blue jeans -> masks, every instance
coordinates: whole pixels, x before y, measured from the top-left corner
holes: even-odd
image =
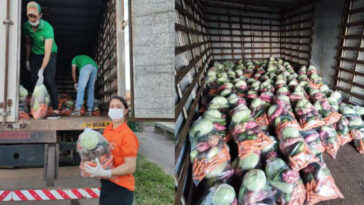
[[[87,86],[87,109],[88,111],[92,111],[94,103],[94,87],[97,75],[97,69],[94,65],[88,64],[81,69],[81,70],[79,74],[78,87],[77,89],[76,110],[80,110],[83,104],[84,97],[84,93]]]

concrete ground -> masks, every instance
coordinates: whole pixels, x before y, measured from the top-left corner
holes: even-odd
[[[145,156],[148,160],[157,164],[162,167],[165,172],[173,175],[174,169],[174,141],[171,139],[159,134],[154,133],[154,127],[149,126],[145,128],[143,133],[136,133],[138,137],[140,146],[139,152]],[[43,179],[43,168],[29,168],[25,169],[0,169],[0,190],[31,189],[46,189],[45,181]],[[55,186],[47,189],[61,189],[72,188],[99,187],[100,185],[99,181],[95,179],[80,177],[79,169],[77,165],[70,167],[60,167],[59,174],[59,178],[55,182]],[[4,202],[0,205],[81,205],[98,205],[98,199],[84,199],[82,200],[63,200],[55,201],[11,202]]]

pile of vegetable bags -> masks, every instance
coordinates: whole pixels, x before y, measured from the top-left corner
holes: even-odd
[[[237,205],[236,193],[235,192],[234,188],[228,184],[223,183],[221,184],[217,184],[209,189],[207,193],[201,198],[197,204],[200,205]]]
[[[205,178],[212,180],[221,181],[225,181],[233,175],[233,171],[230,164],[230,158],[229,149],[219,130],[215,129],[213,121],[207,119],[203,116],[194,122],[189,132],[189,138],[191,143],[191,147],[190,158],[193,165],[192,168],[192,172],[193,182],[197,185]]]
[[[19,92],[19,119],[30,119],[29,111],[29,107],[28,92],[22,85],[20,85]]]
[[[82,177],[90,177],[90,175],[86,172],[85,167],[86,164],[93,167],[96,167],[96,160],[97,158],[104,169],[108,170],[113,168],[113,157],[111,151],[111,146],[107,140],[103,136],[103,135],[98,132],[88,128],[85,129],[79,136],[77,143],[77,152],[79,153],[81,160],[80,168]]]
[[[34,119],[38,119],[43,118],[47,115],[48,108],[48,104],[50,100],[49,97],[49,95],[45,86],[43,83],[37,83],[34,89],[31,99],[30,106],[31,110],[30,112]]]
[[[299,122],[300,125],[303,130],[308,130],[319,127],[324,125],[325,123],[321,118],[321,116],[309,100],[305,99],[303,99],[298,101],[296,106],[295,109],[295,113]]]

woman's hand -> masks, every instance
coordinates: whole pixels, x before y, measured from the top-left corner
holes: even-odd
[[[90,174],[92,176],[90,177],[105,178],[111,178],[112,175],[111,170],[105,170],[102,166],[99,161],[99,159],[96,159],[96,167],[93,167],[86,164],[85,167],[86,172]]]

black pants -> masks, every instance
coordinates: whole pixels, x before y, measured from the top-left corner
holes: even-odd
[[[56,72],[56,53],[52,53],[48,64],[44,71],[43,76],[44,74],[44,83],[46,87],[49,94],[50,94],[51,104],[52,105],[54,109],[58,109],[58,97],[57,88],[55,80]],[[36,55],[32,53],[31,56],[30,62],[31,72],[31,78],[32,86],[33,90],[35,85],[38,79],[38,72],[43,62],[44,55]]]
[[[131,191],[123,187],[119,186],[112,182],[111,181],[102,179],[101,182],[101,190],[100,194],[99,205],[131,205],[133,204],[134,192]]]

